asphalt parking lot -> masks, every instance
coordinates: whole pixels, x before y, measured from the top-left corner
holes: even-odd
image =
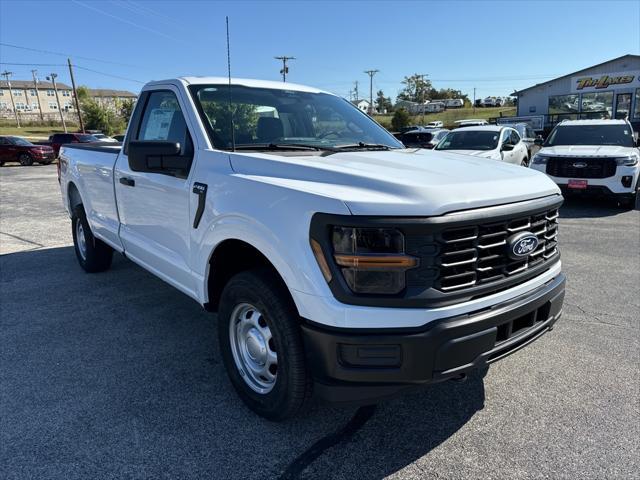
[[[554,330],[530,346],[461,383],[443,383],[369,409],[341,408],[315,404],[304,417],[278,425],[261,419],[244,407],[233,391],[223,369],[217,344],[215,315],[206,313],[193,301],[118,255],[110,272],[84,275],[73,254],[69,220],[62,209],[54,166],[0,168],[0,479],[170,478],[262,479],[267,478],[510,478],[638,478],[640,462],[640,210],[625,211],[599,200],[569,200],[561,210],[561,246],[568,282],[564,315]]]

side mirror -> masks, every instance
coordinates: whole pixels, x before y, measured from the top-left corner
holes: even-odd
[[[176,173],[188,171],[191,161],[191,156],[181,155],[181,146],[179,142],[161,141],[138,141],[130,141],[128,145],[128,160],[130,168],[134,171],[162,173],[160,172]]]
[[[543,136],[539,135],[535,138],[534,143],[535,145],[542,146],[544,142],[542,137]]]
[[[504,143],[501,148],[502,151],[511,151],[514,149],[515,145],[507,143]]]

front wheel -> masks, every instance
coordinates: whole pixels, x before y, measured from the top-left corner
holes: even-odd
[[[298,315],[286,288],[275,274],[265,268],[238,273],[231,279],[222,292],[218,317],[218,334],[222,358],[233,386],[246,405],[257,414],[274,421],[280,421],[292,417],[301,409],[311,395],[311,381],[306,367]]]
[[[19,156],[19,163],[23,166],[31,166],[33,163],[33,159],[30,154],[24,153]]]
[[[113,253],[113,249],[102,241],[94,237],[87,221],[85,212],[83,207],[80,205],[73,210],[72,223],[72,232],[76,256],[82,268],[89,273],[95,273],[107,270],[111,265]]]

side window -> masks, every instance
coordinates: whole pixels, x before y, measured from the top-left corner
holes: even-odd
[[[502,140],[501,144],[507,144],[511,143],[510,138],[510,129],[504,129],[502,133]]]
[[[178,142],[181,146],[182,154],[186,153],[190,143],[190,139],[185,120],[177,99],[174,93],[170,91],[157,91],[151,93],[146,104],[139,130],[138,131],[137,140],[152,140]]]
[[[510,143],[514,145],[516,145],[519,141],[520,143],[520,136],[516,130],[512,130],[510,136]]]

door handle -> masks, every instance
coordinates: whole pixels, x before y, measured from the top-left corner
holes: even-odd
[[[135,180],[129,178],[123,177],[121,177],[118,182],[126,186],[134,187],[135,185]]]
[[[194,219],[193,226],[194,229],[197,229],[203,214],[205,206],[206,195],[208,187],[206,184],[195,182],[192,190],[194,194],[198,195],[198,204]]]

